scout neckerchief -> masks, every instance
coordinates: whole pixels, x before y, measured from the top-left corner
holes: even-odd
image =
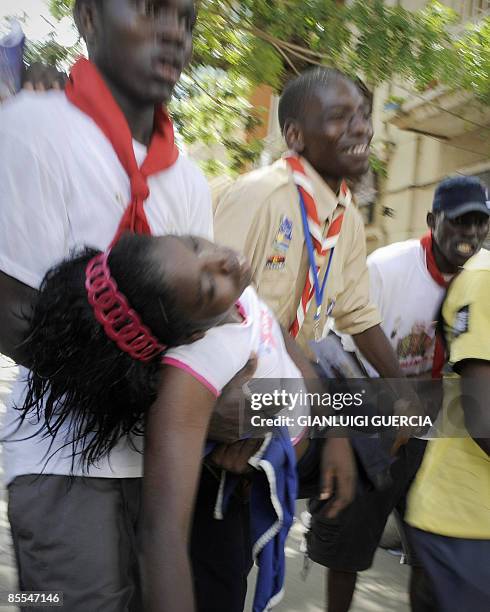
[[[316,203],[313,194],[313,189],[307,176],[302,161],[295,155],[291,154],[284,157],[292,172],[292,176],[298,190],[305,238],[309,260],[309,270],[294,321],[289,330],[290,334],[296,338],[301,328],[312,301],[315,297],[316,311],[314,318],[316,340],[320,340],[319,325],[324,294],[330,270],[335,247],[339,238],[344,216],[343,212],[333,219],[326,236],[324,236],[320,225]],[[345,208],[351,203],[352,196],[344,180],[338,195],[337,209],[341,206]],[[322,284],[320,284],[319,273],[328,254],[328,263]]]
[[[433,252],[433,237],[432,232],[429,232],[421,238],[421,244],[425,252],[427,269],[433,280],[440,286],[447,289],[449,285],[449,281],[446,280],[438,267]],[[436,333],[434,354],[432,370],[432,378],[441,378],[443,369],[445,362],[445,355],[444,344],[439,333]]]
[[[155,106],[154,132],[143,164],[139,167],[134,153],[132,135],[125,117],[95,65],[87,59],[79,59],[73,67],[65,91],[68,100],[91,118],[108,138],[129,178],[131,191],[130,201],[124,213],[113,241],[113,245],[124,231],[131,231],[137,233],[152,234],[144,208],[144,202],[149,197],[148,177],[164,170],[173,165],[177,160],[179,153],[174,141],[174,135],[172,123],[162,105]]]

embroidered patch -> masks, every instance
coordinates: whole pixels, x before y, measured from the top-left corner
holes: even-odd
[[[469,305],[466,305],[457,311],[453,327],[453,337],[456,338],[461,335],[467,332],[469,328]]]
[[[280,270],[284,269],[285,265],[286,257],[282,255],[272,255],[267,258],[265,266],[266,270]]]
[[[277,250],[282,252],[286,252],[289,248],[292,237],[293,224],[291,220],[287,217],[284,214],[281,218],[280,225],[273,244],[273,248]]]

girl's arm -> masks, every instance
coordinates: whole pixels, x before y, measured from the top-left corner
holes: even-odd
[[[188,551],[190,527],[201,466],[203,448],[210,418],[216,399],[210,391],[184,370],[163,365],[158,396],[148,415],[145,438],[142,527],[141,532],[141,564],[145,606],[146,612],[195,612],[192,575]]]

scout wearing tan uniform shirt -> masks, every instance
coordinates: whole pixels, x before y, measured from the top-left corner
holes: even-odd
[[[370,303],[363,222],[353,204],[346,211],[337,206],[337,193],[343,179],[360,177],[368,171],[370,144],[373,134],[371,117],[372,109],[370,94],[363,85],[332,69],[318,68],[305,73],[287,85],[279,103],[279,121],[289,149],[300,158],[312,187],[320,224],[326,237],[331,222],[344,211],[344,220],[335,250],[322,304],[319,328],[323,329],[328,314],[333,315],[338,330],[351,334],[357,346],[368,361],[385,377],[402,377],[396,356],[388,340],[380,328],[381,319],[375,306]],[[268,303],[283,326],[288,329],[293,322],[299,305],[309,267],[297,185],[284,159],[240,178],[230,187],[221,192],[215,205],[215,241],[242,249],[252,262],[253,280],[259,294]],[[313,320],[317,306],[314,299],[297,338],[301,346],[311,355],[308,343],[314,339]],[[324,277],[329,257],[323,261],[319,276],[320,284]]]
[[[281,324],[288,329],[294,319],[304,286],[309,265],[296,186],[284,160],[279,160],[271,166],[257,170],[240,178],[219,201],[215,215],[215,241],[240,249],[249,257],[252,265],[253,281],[261,297],[267,301]],[[375,306],[369,302],[369,286],[363,221],[357,209],[352,205],[346,210],[339,240],[336,247],[326,288],[321,315],[320,328],[324,327],[328,310],[333,306],[332,315],[339,330],[352,335],[362,332],[380,323],[381,319]],[[308,162],[303,157],[302,162],[313,185],[319,218],[326,233],[336,211],[337,199],[332,190]],[[303,349],[309,351],[308,342],[314,338],[313,330],[314,304],[309,310],[297,339]],[[319,277],[323,279],[328,261],[326,257]]]
[[[288,84],[279,103],[279,121],[289,149],[301,162],[315,202],[319,225],[325,238],[332,223],[344,212],[344,218],[334,253],[320,312],[319,330],[323,329],[328,314],[334,316],[337,329],[351,334],[359,350],[383,377],[402,378],[397,358],[379,324],[381,320],[376,308],[370,301],[363,223],[354,205],[350,204],[345,210],[337,205],[337,194],[344,179],[360,177],[367,172],[369,165],[369,147],[373,134],[371,118],[372,108],[370,95],[362,84],[355,82],[336,70],[320,68],[309,71]],[[288,330],[295,319],[309,268],[297,180],[284,159],[270,166],[253,172],[241,178],[218,196],[215,211],[215,240],[242,250],[251,262],[254,282],[261,297],[268,303],[283,326]],[[356,578],[356,573],[331,571],[328,578],[328,608],[330,612],[345,612],[350,606]],[[314,319],[317,305],[314,298],[296,340],[312,356],[308,344],[315,338]],[[328,255],[323,261],[319,275],[320,286],[323,281],[328,263]],[[332,438],[329,443],[341,441]]]

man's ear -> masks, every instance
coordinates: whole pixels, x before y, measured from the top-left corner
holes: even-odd
[[[93,0],[88,0],[76,2],[74,9],[74,19],[80,34],[85,41],[89,50],[93,48],[95,42],[95,38],[97,27],[97,8]]]
[[[433,213],[428,211],[426,219],[428,227],[432,230],[436,229],[435,228],[435,217]]]
[[[285,124],[283,134],[287,144],[288,149],[298,154],[302,154],[305,147],[304,142],[303,131],[300,125],[296,121],[292,120],[287,120]]]

